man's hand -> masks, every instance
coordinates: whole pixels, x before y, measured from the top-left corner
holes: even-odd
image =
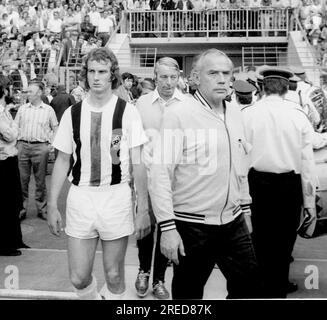
[[[140,240],[146,236],[151,232],[151,225],[150,216],[147,210],[145,211],[141,211],[137,212],[135,219],[135,231],[136,239],[139,240]]]
[[[47,219],[49,228],[52,234],[56,235],[56,236],[60,237],[61,233],[62,225],[62,219],[60,213],[57,208],[56,206],[48,206],[47,215]]]
[[[171,230],[162,232],[161,237],[161,250],[162,254],[172,261],[177,265],[179,264],[178,255],[178,251],[183,256],[185,256],[185,252],[183,242],[179,234],[176,229]]]
[[[307,223],[311,223],[311,222],[316,216],[316,212],[314,208],[305,208],[304,211],[305,209],[305,213],[308,217],[308,219]]]
[[[249,233],[252,233],[253,229],[251,220],[251,216],[249,215],[244,215],[246,224],[249,230]]]

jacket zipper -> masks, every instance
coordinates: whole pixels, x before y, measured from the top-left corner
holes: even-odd
[[[224,123],[228,138],[229,150],[229,156],[230,154],[229,161],[229,169],[228,186],[227,195],[225,204],[221,212],[220,216],[220,220],[221,224],[223,223],[222,218],[223,213],[228,203],[229,196],[230,190],[230,182],[231,170],[232,164],[231,157],[232,159],[231,151],[231,147],[230,136],[226,123],[226,119],[227,113],[226,111],[225,116]]]

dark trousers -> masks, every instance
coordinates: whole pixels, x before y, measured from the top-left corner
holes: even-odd
[[[183,241],[186,256],[179,255],[179,265],[174,265],[174,274],[172,282],[172,299],[202,299],[204,287],[216,263],[227,280],[228,299],[255,298],[261,297],[261,280],[258,274],[258,268],[250,234],[243,215],[241,215],[233,221],[227,224],[218,226],[176,221],[177,229]]]
[[[140,262],[140,269],[146,272],[150,272],[153,253],[154,241],[155,226],[153,226],[150,233],[142,239],[137,241],[139,262]],[[160,244],[161,232],[159,226],[157,229],[157,236],[154,254],[153,271],[153,283],[160,281],[164,282],[165,278],[165,272],[167,268],[168,259],[162,254],[160,248]]]
[[[302,201],[303,202],[301,182],[301,176],[293,172],[280,174],[260,172],[251,169],[249,173],[249,182],[250,194],[252,198],[252,219],[253,231],[252,235],[255,251],[264,281],[265,291],[265,297],[270,298],[285,298],[287,293],[286,289],[289,273],[289,265],[297,234],[296,230],[299,225]]]
[[[0,234],[0,250],[13,249],[20,248],[22,245],[22,235],[19,217],[19,213],[22,208],[23,203],[21,190],[17,156],[13,157],[10,157],[5,160],[0,160],[0,175],[1,179],[0,184],[0,191],[1,207],[0,211],[1,225],[2,226]]]
[[[18,159],[22,190],[25,210],[27,210],[27,205],[29,193],[28,188],[32,169],[34,175],[36,187],[35,192],[35,200],[37,209],[39,214],[46,214],[47,199],[46,198],[47,194],[46,189],[46,176],[49,153],[49,144],[47,143],[31,144],[19,141],[17,145],[18,149]]]

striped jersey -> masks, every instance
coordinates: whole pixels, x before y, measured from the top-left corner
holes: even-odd
[[[75,185],[80,186],[102,186],[128,182],[129,180],[129,168],[130,162],[129,149],[144,144],[147,140],[139,113],[135,107],[114,95],[109,100],[102,108],[94,108],[89,104],[88,99],[84,99],[82,102],[68,108],[64,113],[59,126],[53,145],[57,149],[68,154],[73,154],[74,163],[68,179]]]

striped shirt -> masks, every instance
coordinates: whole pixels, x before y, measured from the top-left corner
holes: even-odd
[[[34,106],[30,103],[28,103],[23,105],[19,108],[15,118],[15,121],[19,129],[18,140],[24,140],[30,142],[52,142],[54,132],[58,125],[58,122],[53,108],[47,104],[43,103],[39,106]]]
[[[129,167],[130,163],[129,150],[131,148],[143,145],[148,140],[143,129],[141,118],[136,108],[128,102],[123,110],[122,121],[122,128],[114,128],[113,118],[116,112],[117,102],[118,97],[113,94],[107,104],[100,108],[94,108],[88,103],[88,99],[83,100],[81,107],[78,144],[75,143],[72,120],[72,107],[67,108],[61,120],[56,136],[53,143],[54,148],[68,154],[73,154],[74,162],[74,166],[69,178],[72,183],[79,186],[89,186],[93,187],[104,186],[119,183],[124,183],[129,181]]]

